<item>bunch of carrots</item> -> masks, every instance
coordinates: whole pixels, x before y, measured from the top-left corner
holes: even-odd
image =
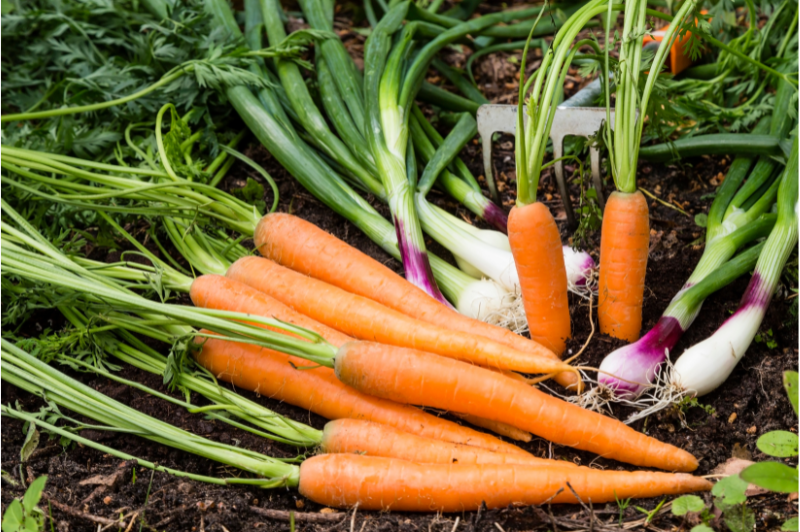
[[[261,347],[212,338],[200,344],[195,360],[221,380],[308,409],[338,423],[326,428],[326,439],[343,429],[353,436],[336,446],[326,445],[326,452],[388,452],[396,461],[367,459],[357,468],[352,461],[327,456],[310,459],[300,468],[322,467],[323,476],[317,482],[299,485],[302,493],[327,505],[371,507],[380,496],[384,508],[425,511],[477,508],[482,501],[494,507],[515,503],[576,500],[565,484],[569,482],[582,500],[606,501],[627,492],[635,497],[709,489],[711,485],[705,479],[678,474],[600,472],[566,462],[536,458],[512,445],[408,406],[420,405],[468,415],[500,433],[508,433],[508,427],[533,433],[549,440],[636,465],[686,472],[696,469],[698,461],[687,452],[645,436],[619,422],[542,393],[515,372],[576,374],[550,351],[539,344],[499,328],[457,314],[376,261],[306,221],[288,214],[267,214],[259,223],[254,240],[262,256],[240,258],[223,275],[202,275],[191,284],[191,299],[196,306],[272,317],[311,330],[338,348],[334,369],[322,367],[309,368],[306,360]],[[363,466],[373,471],[380,487],[362,485]],[[450,472],[444,485],[437,481],[436,469],[420,464],[440,464]],[[489,479],[502,494],[495,503],[485,484]],[[343,478],[353,482],[359,478],[359,486],[342,483]],[[349,419],[372,422],[361,425],[350,423]],[[392,484],[397,491],[384,491]]]
[[[543,375],[579,393],[583,386],[577,369],[561,359],[570,330],[565,267],[559,234],[549,210],[535,198],[552,115],[554,93],[580,46],[571,42],[590,19],[620,7],[604,0],[592,0],[578,8],[555,39],[534,82],[528,108],[532,115],[518,152],[520,200],[509,218],[509,234],[533,339],[524,338],[505,329],[464,316],[378,262],[308,222],[288,214],[266,214],[252,231],[260,256],[244,256],[221,270],[190,280],[191,301],[197,308],[226,312],[230,320],[283,336],[268,347],[224,336],[215,320],[192,350],[196,361],[221,381],[305,408],[333,421],[322,434],[322,454],[305,460],[298,470],[287,470],[285,485],[297,487],[303,495],[328,506],[411,511],[455,511],[549,502],[607,501],[709,490],[711,482],[688,474],[699,466],[689,452],[646,436],[613,419],[586,410],[538,390],[525,374]],[[632,259],[642,255],[641,233],[648,217],[645,212],[630,210],[638,222],[627,224],[609,212],[608,222],[638,233],[629,239],[616,239],[609,252],[604,231],[602,260],[635,265],[636,283],[623,287],[627,274],[601,265],[601,329],[629,340],[639,333],[634,317],[619,309],[642,291],[644,266]],[[522,439],[534,434],[549,441],[641,467],[668,471],[604,471],[534,456],[506,442],[420,410],[419,406],[451,412],[498,433]],[[43,245],[32,251],[11,250],[1,257],[4,273],[47,283],[45,274],[31,274]],[[618,187],[634,197],[637,142],[626,144],[624,139],[616,141]],[[618,108],[637,99],[637,94],[617,96],[617,136],[637,128],[636,107]],[[637,0],[625,3],[626,34],[639,31],[626,21],[642,18],[647,3]],[[240,102],[254,99],[248,87],[228,88],[229,99]],[[279,25],[271,0],[262,0],[266,26]],[[291,63],[278,63],[284,84],[300,77]],[[219,15],[237,25],[227,3],[209,1]],[[304,342],[318,346],[320,365],[314,366],[302,348]],[[637,71],[641,37],[626,49]],[[141,304],[135,296],[109,291],[117,300],[133,306]],[[609,202],[608,210],[627,209],[627,197]],[[76,279],[82,275],[80,268],[59,257]],[[694,3],[688,0],[678,15],[682,17]],[[187,184],[171,172],[174,186]],[[150,313],[153,305],[139,307],[139,313]],[[47,249],[46,255],[57,258],[59,251]],[[386,138],[371,141],[381,149]],[[70,291],[70,276],[60,287]],[[637,90],[634,76],[627,91]],[[440,41],[460,37],[456,31]],[[25,231],[7,230],[17,238]],[[408,243],[418,236],[409,229]]]
[[[301,406],[338,422],[327,425],[318,442],[324,453],[307,459],[298,467],[251,454],[246,461],[231,463],[253,473],[270,472],[275,486],[295,487],[308,498],[328,506],[411,511],[454,511],[545,502],[610,501],[620,497],[649,497],[711,489],[710,481],[685,474],[699,465],[691,454],[637,432],[623,424],[542,393],[511,371],[523,362],[550,368],[555,356],[520,352],[480,335],[437,327],[271,260],[276,259],[299,270],[326,272],[326,279],[342,285],[359,280],[414,301],[432,322],[452,311],[372,259],[307,222],[287,214],[267,214],[259,223],[255,240],[264,257],[244,256],[228,268],[225,275],[206,274],[192,281],[189,290],[193,304],[210,312],[195,312],[182,306],[153,302],[112,281],[123,272],[71,259],[39,235],[17,212],[3,202],[3,211],[19,228],[3,222],[2,274],[52,285],[62,291],[78,291],[80,297],[135,310],[152,321],[159,313],[194,324],[199,316],[207,316],[207,339],[196,344],[195,360],[223,381]],[[629,463],[682,473],[604,471],[534,456],[500,440],[425,413],[409,405],[419,405],[458,412],[533,433],[552,441]],[[53,374],[52,367],[10,346],[7,351],[22,387],[50,386],[47,380],[25,376],[34,372]],[[244,337],[258,339],[262,329],[269,329],[268,348],[219,336],[225,331],[252,331]],[[322,355],[329,345],[334,352],[332,360],[316,357],[322,365],[308,367],[312,357],[302,348],[308,341]],[[103,408],[86,412],[108,423]],[[226,316],[240,324],[233,329],[220,325]],[[83,385],[73,384],[71,388],[98,397]],[[111,399],[99,400],[118,409]],[[557,360],[557,370],[567,371]]]

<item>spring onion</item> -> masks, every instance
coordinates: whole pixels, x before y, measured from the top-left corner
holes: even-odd
[[[754,165],[754,158],[742,154],[734,160],[709,210],[706,235],[706,246],[702,256],[690,277],[673,299],[654,328],[635,342],[613,352],[604,359],[599,368],[602,372],[598,378],[600,384],[616,391],[619,396],[629,399],[638,396],[651,385],[670,351],[699,314],[702,304],[696,293],[688,295],[689,289],[719,269],[743,246],[768,234],[775,222],[775,216],[766,214],[775,201],[780,181],[775,175],[778,163],[770,157],[761,157]],[[763,119],[754,130],[755,134],[770,132],[776,135],[786,135],[793,120],[784,115],[776,115],[771,119]],[[778,100],[785,101],[791,97],[791,87],[784,83],[779,86]]]
[[[737,311],[710,337],[684,352],[674,366],[673,381],[692,395],[704,395],[714,390],[726,380],[746,352],[757,332],[776,289],[784,266],[790,255],[796,249],[798,238],[798,141],[795,135],[790,158],[784,171],[778,193],[778,213],[775,227],[768,237],[757,263],[752,277]]]

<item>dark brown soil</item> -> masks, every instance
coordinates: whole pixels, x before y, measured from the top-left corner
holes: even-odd
[[[632,530],[645,529],[643,514],[634,507],[652,510],[661,500],[633,501],[621,514],[617,504],[510,509],[443,515],[359,512],[333,513],[291,491],[214,486],[151,472],[79,445],[61,446],[58,440],[43,439],[30,461],[20,466],[19,456],[24,437],[21,422],[5,419],[2,425],[2,462],[3,476],[2,507],[24,492],[19,476],[21,470],[26,483],[43,473],[49,476],[43,508],[52,518],[52,528],[61,531],[134,530],[141,529],[179,531],[289,530],[288,511],[296,512],[297,530],[406,531],[436,531],[599,530],[617,527],[620,518]],[[675,411],[665,411],[633,424],[636,429],[694,453],[700,461],[699,475],[706,474],[731,457],[765,460],[754,444],[759,435],[774,429],[796,430],[797,420],[782,389],[781,372],[798,367],[797,321],[790,314],[791,292],[783,291],[772,301],[761,331],[771,330],[775,348],[756,342],[722,388],[699,400],[709,409],[691,408],[683,413],[685,424]],[[703,158],[681,168],[641,164],[639,185],[673,206],[651,201],[651,247],[644,312],[644,328],[651,328],[698,261],[703,249],[696,244],[704,231],[694,223],[694,215],[707,211],[712,193],[728,163],[724,160]],[[148,414],[214,440],[240,445],[272,456],[290,458],[300,451],[186,412],[163,401],[97,376],[66,372],[99,391]],[[251,146],[246,153],[266,168],[280,186],[280,210],[303,217],[400,272],[402,267],[349,223],[332,212],[301,187],[261,147]],[[82,436],[159,464],[195,473],[230,477],[238,473],[206,460],[131,436],[84,430]],[[678,353],[711,334],[736,307],[748,281],[746,276],[708,299],[696,321],[675,349]],[[797,515],[797,503],[786,495],[768,494],[751,498],[748,504],[756,513],[758,530],[776,530],[786,518]],[[536,440],[520,446],[540,456],[548,454],[599,467],[629,469],[626,465]],[[513,138],[503,138],[497,145],[495,163],[505,206],[513,202]],[[593,329],[585,301],[573,299],[573,353],[582,348]],[[240,393],[280,413],[321,428],[326,420],[309,412],[240,390]],[[621,342],[595,333],[578,362],[594,367]],[[497,71],[478,62],[475,71],[480,82],[498,87],[491,98],[513,90],[515,67],[495,80],[486,73]],[[2,404],[17,404],[29,411],[37,411],[43,401],[4,383],[2,387]],[[692,526],[663,509],[651,523],[652,530],[689,530]],[[547,173],[542,180],[542,195],[558,219],[563,211],[553,177]],[[161,378],[126,366],[120,375],[167,393]],[[483,174],[478,141],[461,154],[476,175]],[[236,188],[249,176],[260,179],[244,165],[235,165],[225,186]],[[363,37],[351,32],[342,35],[354,55],[360,53]],[[37,314],[34,327],[58,325],[53,313]],[[346,5],[336,26],[347,32],[353,5]],[[599,232],[588,233],[588,250],[597,256]],[[453,211],[456,205],[436,191],[433,199]],[[99,476],[117,479],[109,488],[91,480]],[[632,410],[614,406],[613,414],[623,420]],[[581,192],[573,182],[570,197],[575,205]],[[103,524],[103,519],[116,519],[125,516],[119,526]],[[506,61],[507,53],[483,61]],[[439,246],[429,243],[438,254],[448,256]],[[205,400],[192,394],[192,402],[203,405]],[[565,243],[571,234],[562,226]],[[463,207],[458,214],[470,216]],[[386,215],[385,207],[375,204]]]

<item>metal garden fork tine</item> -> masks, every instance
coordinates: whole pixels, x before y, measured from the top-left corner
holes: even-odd
[[[571,135],[588,137],[600,130],[606,117],[605,107],[587,107],[600,91],[601,83],[598,78],[571,98],[559,105],[554,116],[550,137],[553,143],[555,160],[563,156],[563,141],[566,136]],[[480,107],[477,112],[478,130],[482,140],[483,151],[484,171],[492,197],[498,202],[496,186],[492,171],[492,135],[497,132],[516,134],[517,106],[509,105],[488,104]],[[577,224],[563,173],[563,161],[559,161],[554,164],[555,174],[569,226],[574,228]],[[591,147],[590,152],[593,181],[601,208],[605,205],[602,194],[602,180],[600,174],[600,159],[599,150],[595,147]],[[612,109],[610,116],[613,128],[614,113]],[[523,115],[526,124],[528,119],[527,111]]]

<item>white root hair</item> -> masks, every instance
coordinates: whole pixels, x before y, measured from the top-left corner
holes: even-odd
[[[656,377],[656,381],[646,388],[640,396],[632,400],[619,397],[608,387],[587,376],[583,375],[585,381],[596,385],[580,395],[566,396],[561,398],[585,409],[605,414],[611,417],[615,417],[611,407],[612,403],[619,404],[638,410],[623,421],[629,424],[672,406],[677,407],[687,395],[686,391],[674,383],[673,363],[667,358]],[[683,415],[679,414],[683,423]]]
[[[486,304],[489,309],[482,317],[482,321],[508,329],[517,334],[521,335],[527,333],[529,329],[525,312],[523,299],[520,290],[516,287],[505,300],[502,306],[498,307],[491,302],[487,300]],[[586,278],[585,284],[581,286],[576,285],[572,282],[568,283],[568,290],[585,300],[590,301],[597,295],[598,272],[597,268],[592,268]]]
[[[599,270],[599,266],[592,267],[594,268],[589,269],[586,275],[584,284],[580,286],[575,284],[572,282],[568,282],[568,291],[573,293],[586,300],[590,300],[598,295]]]
[[[506,297],[501,307],[492,306],[492,310],[487,312],[483,319],[485,322],[508,329],[517,334],[523,334],[528,332],[528,325],[521,293],[517,288]]]

